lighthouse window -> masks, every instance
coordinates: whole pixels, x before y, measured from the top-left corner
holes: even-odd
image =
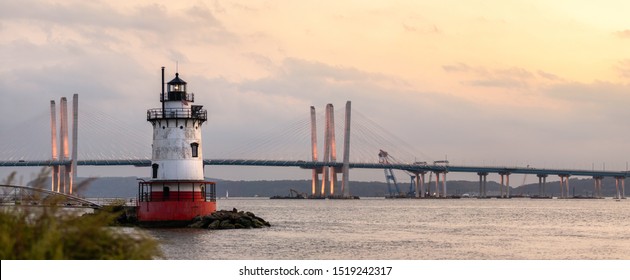
[[[185,90],[185,85],[181,84],[173,84],[175,85],[170,85],[170,90],[168,91],[175,92],[184,92]]]
[[[152,178],[157,178],[158,170],[159,165],[157,164],[152,164]]]
[[[192,153],[192,157],[198,157],[198,150],[199,144],[197,143],[191,143]]]

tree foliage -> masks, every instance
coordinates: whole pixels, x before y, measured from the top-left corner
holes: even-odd
[[[43,259],[87,259],[92,260],[115,259],[151,259],[161,256],[157,241],[135,228],[112,227],[119,213],[110,210],[118,207],[109,207],[105,210],[96,212],[92,214],[80,215],[56,206],[52,203],[45,207],[25,207],[21,206],[5,207],[0,208],[0,259],[26,259],[30,260]],[[39,179],[47,177],[47,171],[41,171]],[[5,182],[10,185],[11,176]],[[36,181],[43,183],[44,179]]]

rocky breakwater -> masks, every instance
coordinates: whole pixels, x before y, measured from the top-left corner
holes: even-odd
[[[194,228],[221,229],[233,229],[254,228],[271,227],[270,223],[250,212],[238,211],[235,207],[232,211],[224,210],[217,211],[210,215],[195,218],[192,223],[187,227]]]

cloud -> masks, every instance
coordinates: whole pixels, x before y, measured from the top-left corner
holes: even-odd
[[[445,72],[452,73],[468,73],[472,74],[476,76],[488,78],[491,77],[507,77],[515,79],[529,79],[535,76],[529,71],[525,69],[518,67],[505,68],[493,69],[488,69],[484,67],[478,66],[471,66],[465,63],[460,63],[445,65],[443,65],[442,68]]]
[[[315,81],[330,84],[334,84],[355,85],[359,86],[366,84],[378,85],[387,88],[406,88],[409,86],[407,82],[394,76],[389,76],[381,73],[364,71],[351,67],[336,65],[331,65],[315,61],[311,61],[294,58],[286,58],[278,69],[277,78],[286,80],[307,81]]]
[[[385,126],[391,131],[411,131],[420,131],[434,131],[441,135],[449,133],[451,129],[442,129],[438,123],[421,121],[439,115],[442,122],[456,123],[455,119],[464,112],[475,110],[473,105],[450,95],[413,89],[397,78],[378,73],[363,71],[355,68],[293,58],[283,60],[272,74],[261,78],[231,82],[221,79],[204,80],[199,87],[213,90],[211,95],[206,95],[198,102],[207,102],[215,116],[212,137],[217,140],[224,135],[229,138],[216,144],[216,149],[229,151],[238,146],[236,142],[246,141],[268,131],[271,127],[297,120],[308,120],[309,106],[315,106],[321,114],[326,103],[333,103],[338,110],[342,110],[344,103],[350,99],[353,103],[353,109],[366,115],[380,125]],[[375,153],[361,152],[361,145],[357,145],[357,152],[355,156],[368,155],[361,160],[376,160]],[[398,135],[399,138],[406,139],[410,142],[423,136],[414,134],[412,136]],[[398,147],[381,147],[388,148],[394,153],[401,154]],[[304,154],[303,146],[296,154]],[[341,125],[343,117],[339,116],[338,121]],[[371,147],[377,151],[379,147]]]
[[[208,7],[202,4],[195,4],[181,10],[170,9],[166,6],[157,4],[138,5],[125,11],[117,9],[107,2],[97,2],[73,1],[61,3],[38,2],[29,5],[19,1],[3,1],[0,5],[0,17],[48,32],[59,28],[64,32],[75,33],[94,41],[100,41],[105,36],[111,36],[117,32],[136,32],[135,36],[142,36],[143,41],[148,45],[160,44],[167,45],[196,42],[210,42],[217,44],[233,42],[236,38],[232,33],[227,30]],[[155,41],[156,37],[165,39]],[[129,43],[127,39],[123,39],[124,43]]]
[[[517,67],[494,69],[488,69],[484,67],[473,66],[463,63],[456,63],[458,64],[444,65],[441,68],[448,73],[461,73],[473,78],[465,81],[462,81],[461,84],[477,87],[486,87],[511,89],[520,88],[526,88],[529,86],[529,82],[536,77],[529,71],[525,69]]]
[[[512,67],[512,68],[503,69],[499,69],[495,71],[495,75],[510,77],[520,79],[529,79],[533,77],[533,74],[525,69],[516,67]]]
[[[630,78],[630,59],[626,59],[617,63],[616,68],[621,76],[626,78]]]
[[[257,53],[250,52],[248,53],[243,53],[242,55],[258,65],[269,71],[274,71],[277,67],[271,58],[267,56]]]
[[[490,78],[492,79],[476,80],[462,82],[462,84],[473,86],[484,87],[507,88],[507,89],[514,88],[525,88],[529,85],[527,83],[521,80],[512,78]]]
[[[625,29],[627,30],[623,30],[615,32],[614,34],[620,38],[626,39],[630,39],[630,29]]]
[[[443,65],[442,67],[444,71],[449,72],[467,72],[471,69],[467,64],[461,63],[456,63],[458,64],[450,65]]]
[[[537,73],[540,77],[546,78],[545,79],[553,81],[557,81],[562,80],[561,78],[554,74],[550,73],[541,70],[537,71]]]
[[[565,113],[571,116],[571,121],[577,129],[592,128],[596,130],[607,130],[622,129],[627,135],[627,121],[624,120],[630,119],[630,111],[626,109],[630,103],[630,85],[606,82],[582,83],[570,82],[568,83],[557,84],[544,89],[543,94],[559,102]]]
[[[557,75],[540,70],[533,72],[521,67],[497,68],[489,68],[478,66],[473,66],[461,62],[454,64],[443,65],[442,68],[447,73],[457,74],[468,78],[460,82],[460,84],[476,87],[498,88],[511,89],[528,89],[535,85],[538,86],[561,82],[564,80]]]
[[[420,27],[416,25],[404,22],[402,23],[403,29],[407,32],[409,32],[416,33],[416,32],[428,34],[437,34],[441,33],[440,29],[434,24],[432,25],[420,26]]]
[[[482,76],[486,76],[490,74],[490,72],[484,67],[478,67],[470,66],[467,64],[459,62],[459,63],[447,65],[443,65],[442,68],[445,72],[450,73],[469,73]]]
[[[599,81],[601,82],[587,83],[579,83],[575,82],[558,84],[550,87],[545,90],[545,93],[554,98],[560,99],[565,101],[569,101],[573,103],[607,105],[601,107],[608,107],[611,105],[625,107],[630,103],[630,85],[625,85]]]
[[[456,63],[458,64],[444,65],[442,66],[443,70],[447,72],[468,72],[472,70],[472,67],[471,67],[464,63]]]

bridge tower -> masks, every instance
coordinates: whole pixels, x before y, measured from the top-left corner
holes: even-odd
[[[51,100],[51,120],[50,124],[51,128],[51,152],[53,161],[61,160],[67,162],[67,164],[61,165],[54,165],[52,168],[52,182],[51,191],[72,194],[74,185],[77,181],[78,140],[78,94],[73,94],[72,125],[72,154],[70,159],[68,119],[67,98],[63,96],[60,100],[59,121],[60,119],[59,132],[57,136],[57,129],[56,106],[54,100]]]
[[[147,121],[153,125],[151,180],[139,182],[138,221],[143,222],[180,223],[189,221],[195,217],[211,214],[216,210],[216,201],[215,182],[205,181],[202,151],[202,143],[201,130],[202,125],[207,119],[207,111],[203,109],[201,105],[194,105],[194,94],[186,91],[187,83],[176,74],[174,79],[167,83],[168,89],[164,93],[164,67],[162,67],[162,92],[160,96],[161,108],[147,110]]]
[[[312,186],[311,197],[323,198],[327,197],[334,198],[353,198],[350,196],[349,179],[350,136],[351,114],[351,101],[347,101],[345,109],[345,121],[343,151],[343,164],[339,167],[336,166],[337,154],[335,133],[334,108],[332,104],[327,104],[325,114],[324,146],[322,162],[327,165],[312,169]],[[318,161],[315,107],[311,105],[311,143],[312,159],[314,163]],[[335,194],[338,173],[342,174],[341,190],[339,194]],[[317,187],[319,184],[319,174],[322,174],[321,188],[318,194]],[[325,193],[328,186],[330,194]]]

